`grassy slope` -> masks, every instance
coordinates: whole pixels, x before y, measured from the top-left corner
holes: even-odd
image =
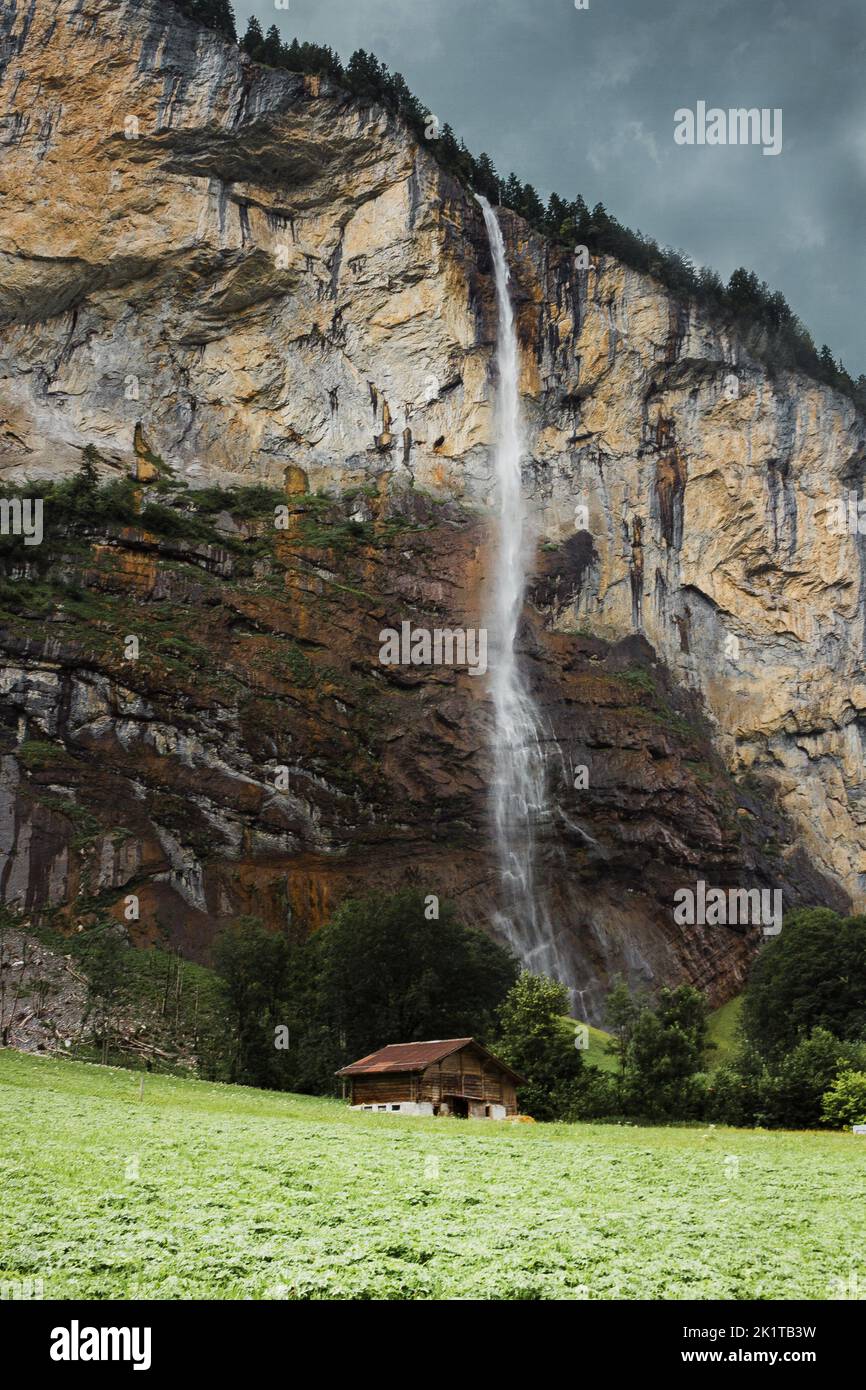
[[[708,1039],[716,1045],[708,1054],[708,1067],[712,1069],[729,1060],[737,1048],[737,1035],[742,1005],[742,995],[729,1001],[709,1015]]]
[[[866,1278],[864,1211],[866,1207],[866,1143],[846,1134],[801,1134],[595,1126],[531,1126],[352,1114],[338,1102],[147,1075],[143,1100],[138,1100],[141,1073],[22,1055],[0,1051],[0,1123],[5,1140],[0,1167],[0,1279],[43,1278],[46,1297],[598,1298],[827,1298],[833,1276]]]
[[[612,1036],[603,1030],[588,1024],[589,1034],[589,1045],[583,1054],[584,1060],[603,1071],[617,1071],[617,1062],[615,1056],[607,1050],[607,1045]]]

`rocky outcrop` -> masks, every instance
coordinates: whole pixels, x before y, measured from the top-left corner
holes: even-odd
[[[104,477],[135,475],[142,499],[182,500],[181,486],[267,483],[283,490],[291,521],[285,532],[225,511],[206,538],[169,540],[135,528],[104,527],[86,551],[53,555],[46,582],[79,587],[40,615],[2,605],[2,894],[9,903],[66,917],[140,898],[140,938],[165,931],[201,959],[217,925],[239,911],[315,927],[347,890],[412,881],[456,899],[467,918],[487,922],[497,889],[487,819],[486,682],[451,669],[381,667],[378,632],[406,620],[452,627],[483,622],[488,564],[494,299],[481,209],[391,117],[322,80],[263,69],[159,0],[34,0],[0,9],[0,473],[4,481],[69,474],[93,445]],[[861,541],[827,527],[829,504],[861,483],[866,426],[849,401],[800,376],[768,373],[712,322],[608,257],[586,270],[503,213],[521,343],[529,488],[538,544],[522,647],[549,732],[557,809],[542,838],[548,888],[586,1013],[597,1017],[602,984],[615,970],[642,980],[694,979],[720,1000],[736,988],[760,932],[674,926],[671,893],[694,879],[782,887],[788,901],[860,902],[864,880]],[[139,661],[123,656],[128,634],[140,637]]]
[[[141,943],[168,941],[205,962],[215,929],[242,914],[256,914],[275,928],[315,929],[346,894],[409,884],[458,903],[466,919],[487,924],[499,890],[488,817],[490,711],[484,681],[456,668],[381,666],[378,661],[379,634],[397,612],[416,627],[477,626],[486,527],[473,512],[411,492],[324,500],[305,495],[290,502],[292,525],[282,536],[264,519],[220,558],[220,571],[201,566],[201,544],[164,561],[157,537],[136,528],[107,528],[91,546],[60,550],[39,585],[55,596],[50,621],[4,611],[2,631],[2,896],[9,905],[69,929],[110,913]],[[642,636],[611,642],[555,632],[536,617],[525,626],[522,649],[549,738],[553,810],[540,835],[543,876],[557,930],[556,948],[582,995],[583,1012],[598,1017],[603,985],[616,972],[644,982],[688,978],[720,998],[738,986],[759,932],[674,925],[671,909],[675,888],[696,879],[783,887],[788,901],[836,900],[798,848],[799,838],[758,778],[738,786],[713,749],[710,726],[694,697],[676,687]]]
[[[69,1048],[81,1035],[86,1022],[87,1006],[86,982],[69,955],[59,954],[27,932],[15,930],[7,926],[0,930],[0,1036],[3,1045],[34,1052],[59,1051]]]

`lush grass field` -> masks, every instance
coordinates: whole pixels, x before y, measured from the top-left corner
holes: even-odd
[[[0,1280],[43,1279],[45,1297],[250,1298],[827,1298],[855,1273],[866,1293],[866,1141],[849,1135],[593,1125],[552,1126],[475,1121],[402,1119],[352,1113],[336,1102],[148,1075],[139,1099],[142,1073],[17,1054],[0,1050]]]

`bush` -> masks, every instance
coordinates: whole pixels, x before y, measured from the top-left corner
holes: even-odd
[[[850,1049],[827,1031],[819,1028],[784,1057],[765,1087],[762,1110],[756,1117],[759,1123],[772,1127],[811,1128],[820,1124],[822,1096],[851,1057]]]
[[[558,1119],[569,1122],[597,1120],[611,1117],[619,1113],[618,1090],[615,1077],[610,1073],[585,1063],[567,1088],[560,1088],[553,1096]]]
[[[730,1062],[719,1066],[707,1079],[705,1113],[707,1120],[739,1127],[755,1125],[756,1115],[765,1109],[769,1074],[765,1066],[752,1050],[746,1048]]]
[[[822,1118],[827,1125],[837,1129],[848,1128],[856,1124],[866,1124],[866,1071],[844,1070],[838,1074],[832,1085],[822,1098]]]
[[[615,1036],[613,1049],[619,1060],[617,1083],[618,1108],[624,1113],[651,1119],[694,1118],[701,1112],[704,1104],[704,1087],[697,1079],[707,1045],[707,1004],[701,992],[689,986],[661,989],[655,1003],[645,996],[632,996],[624,984],[620,983],[608,995],[607,1018]]]
[[[165,503],[150,501],[140,510],[141,486],[128,476],[100,484],[96,470],[99,455],[91,445],[83,451],[81,469],[71,477],[55,482],[35,482],[22,485],[0,485],[0,499],[39,497],[43,504],[44,544],[30,548],[19,535],[0,536],[0,606],[8,612],[40,616],[48,613],[66,589],[66,597],[82,597],[82,591],[55,578],[48,584],[44,577],[57,557],[70,554],[97,535],[117,526],[143,530],[164,539],[198,541],[242,551],[251,543],[224,537],[213,526],[212,515],[225,509],[245,521],[273,514],[274,505],[285,495],[278,490],[261,484],[225,489],[214,487],[186,493],[170,483],[172,494]],[[26,583],[21,584],[20,575],[26,565]]]
[[[813,1128],[826,1121],[823,1105],[838,1076],[866,1063],[866,1051],[862,1045],[841,1041],[826,1030],[818,1028],[787,1053],[768,1064],[752,1046],[746,1043],[731,1062],[722,1066],[708,1078],[706,1112],[708,1119],[737,1126],[754,1125],[790,1128]]]
[[[829,909],[807,909],[793,912],[786,917],[781,934],[767,941],[753,966],[743,1000],[742,1023],[746,1037],[769,1060],[779,1060],[817,1027],[841,1040],[855,1040],[866,1034],[866,915],[843,918]]]
[[[566,986],[545,977],[523,970],[506,997],[499,1013],[499,1032],[495,1048],[498,1054],[524,1078],[525,1084],[518,1089],[518,1101],[521,1111],[539,1120],[564,1119],[577,1103],[578,1091],[575,1086],[582,1069],[582,1059],[575,1046],[574,1025],[567,1016],[569,1001]]]
[[[206,516],[226,511],[235,517],[246,520],[261,516],[273,516],[275,505],[285,501],[285,494],[276,488],[261,484],[244,486],[224,487],[213,485],[190,491],[185,500],[188,507],[197,514]]]

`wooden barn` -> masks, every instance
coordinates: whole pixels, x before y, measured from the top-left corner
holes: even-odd
[[[501,1119],[517,1113],[516,1089],[523,1079],[471,1037],[454,1039],[389,1045],[336,1072],[344,1082],[344,1095],[354,1109],[420,1115],[447,1115],[465,1117]]]

